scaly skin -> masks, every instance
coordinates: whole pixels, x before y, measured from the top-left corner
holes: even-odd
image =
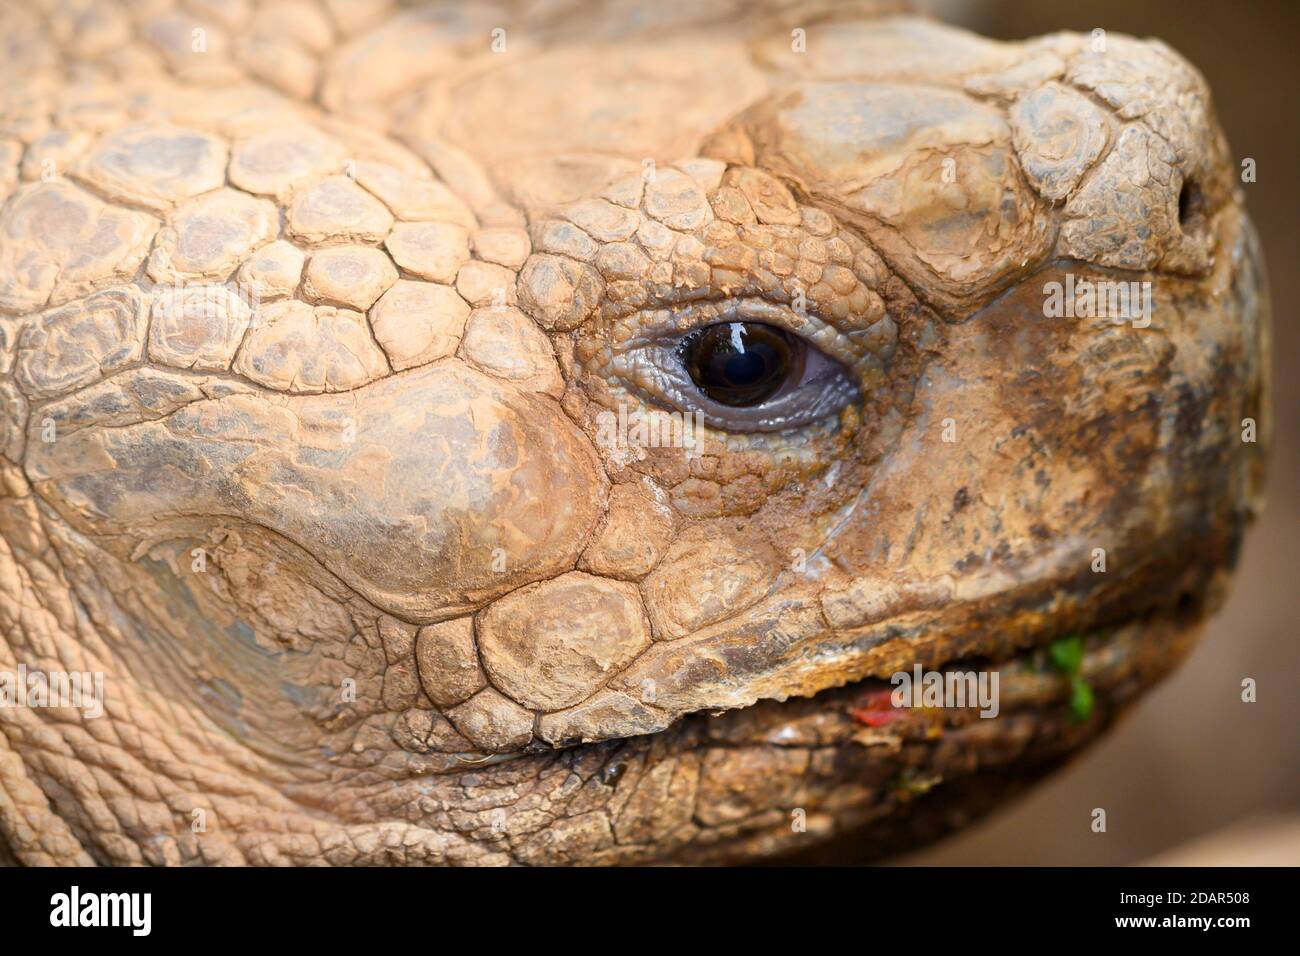
[[[0,707],[0,856],[24,863],[606,863],[753,860],[804,849],[860,826],[880,854],[958,823],[1093,738],[1121,708],[1177,663],[1222,590],[1258,495],[1261,445],[1241,442],[1241,419],[1261,417],[1267,306],[1253,238],[1202,78],[1159,42],[1062,34],[1004,45],[922,21],[817,4],[771,4],[739,16],[724,5],[656,4],[651,17],[614,3],[394,8],[388,2],[7,2],[0,33],[0,668],[103,672],[104,717],[65,708]],[[739,314],[788,328],[845,368],[858,393],[846,404],[829,394],[803,421],[771,415],[738,427],[707,407],[701,455],[599,441],[602,411],[700,407],[665,361],[681,332]],[[905,713],[882,728],[865,719],[894,671],[966,660],[1001,671],[1001,715]],[[1045,316],[1045,285],[1067,277],[1152,282],[1151,325]],[[1090,718],[1069,719],[1066,680],[1043,666],[1043,646],[1069,633],[1089,634],[1083,671],[1098,697]]]

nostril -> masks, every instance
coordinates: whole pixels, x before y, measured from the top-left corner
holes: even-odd
[[[1178,210],[1179,224],[1184,232],[1197,228],[1202,217],[1204,202],[1203,193],[1198,183],[1194,180],[1189,178],[1183,182],[1178,199]]]

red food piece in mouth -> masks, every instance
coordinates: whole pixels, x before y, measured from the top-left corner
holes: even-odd
[[[855,719],[871,727],[882,727],[907,717],[905,709],[894,706],[892,699],[893,690],[889,688],[879,688],[866,691],[862,695],[860,704],[848,708],[848,713]]]

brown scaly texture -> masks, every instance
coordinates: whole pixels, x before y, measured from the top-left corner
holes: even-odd
[[[1065,757],[1180,659],[1221,592],[1258,494],[1260,445],[1241,442],[1241,419],[1260,417],[1267,309],[1252,236],[1202,78],[1160,42],[1061,34],[1005,45],[916,19],[823,4],[391,4],[382,0],[42,0],[0,5],[0,667],[105,674],[104,717],[69,708],[0,707],[0,863],[604,863],[753,860],[799,850],[862,826],[881,853],[961,823],[1001,790]],[[697,409],[670,363],[684,332],[739,317],[786,328],[841,366],[857,393],[808,417],[746,427],[707,413],[701,455],[600,441],[602,412]],[[895,670],[960,662],[1001,672],[1002,714],[908,712],[882,728],[867,718]],[[1044,315],[1045,287],[1067,278],[1151,282],[1151,325]],[[1088,634],[1083,672],[1098,698],[1090,718],[1070,721],[1067,680],[1044,665],[1043,646],[1070,633]]]

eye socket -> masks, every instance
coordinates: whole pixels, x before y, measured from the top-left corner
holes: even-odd
[[[861,389],[883,372],[879,359],[852,339],[815,316],[794,311],[781,304],[751,298],[690,303],[675,308],[641,312],[637,332],[623,337],[595,360],[609,382],[619,381],[646,399],[686,413],[699,413],[710,427],[733,432],[776,432],[800,428],[830,418],[860,398]]]
[[[740,408],[760,405],[774,395],[792,378],[796,379],[802,374],[806,349],[802,341],[779,328],[757,322],[726,322],[691,331],[682,341],[678,353],[693,382],[706,397],[725,406]]]

